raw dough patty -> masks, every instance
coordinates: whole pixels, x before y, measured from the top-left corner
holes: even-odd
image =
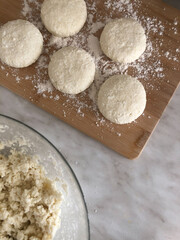
[[[146,93],[142,84],[136,79],[128,75],[116,75],[111,77],[102,85],[98,94],[98,106],[100,111],[104,117],[113,122],[119,124],[123,124],[130,123],[139,117],[143,112],[145,108],[146,104]]]
[[[103,51],[109,58],[115,61],[122,63],[129,63],[134,61],[139,58],[141,54],[145,51],[146,47],[146,39],[145,32],[142,26],[136,21],[132,19],[124,18],[119,19],[113,20],[106,25],[101,35],[100,40],[100,44]]]
[[[93,59],[90,54],[85,51],[85,50],[72,47],[69,46],[61,49],[54,53],[51,59],[48,69],[49,76],[55,88],[64,93],[73,94],[77,94],[83,91],[88,88],[93,81],[94,80],[95,70],[95,65]]]
[[[83,26],[86,20],[87,16],[87,10],[86,5],[84,0],[44,0],[41,10],[41,18],[45,26],[48,30],[48,31],[57,36],[64,37],[72,36],[73,35],[79,32],[80,30]]]
[[[10,21],[3,25],[0,29],[0,59],[5,63],[10,66],[20,68],[26,67],[30,65],[36,61],[40,55],[42,51],[43,43],[43,39],[42,35],[38,29],[31,23],[27,21],[19,19],[19,20]]]

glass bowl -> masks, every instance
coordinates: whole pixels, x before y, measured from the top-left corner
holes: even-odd
[[[16,120],[6,116],[0,114],[0,143],[7,143],[9,144],[8,148],[14,148],[18,150],[20,149],[31,155],[35,155],[38,156],[40,164],[45,168],[46,174],[50,179],[55,180],[60,179],[56,182],[57,190],[63,193],[64,199],[61,205],[61,213],[60,217],[61,221],[61,227],[57,231],[53,239],[54,240],[86,240],[90,239],[89,223],[88,218],[87,209],[81,188],[76,177],[71,168],[65,159],[59,151],[44,137],[35,130]],[[0,152],[6,151],[8,150],[0,150]],[[16,143],[18,138],[18,144]]]

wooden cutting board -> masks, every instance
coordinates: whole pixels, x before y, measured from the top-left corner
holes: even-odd
[[[81,110],[81,114],[78,114],[77,107],[73,105],[73,100],[54,90],[50,98],[46,92],[46,98],[41,94],[37,94],[37,90],[35,89],[32,81],[22,80],[18,83],[14,73],[17,71],[20,77],[33,74],[36,72],[36,63],[25,69],[15,70],[5,65],[0,69],[0,84],[10,90],[35,104],[50,113],[74,127],[130,159],[138,157],[141,152],[159,120],[164,110],[178,85],[180,78],[180,73],[178,60],[168,59],[162,56],[157,56],[157,60],[159,57],[164,67],[164,78],[160,80],[156,75],[149,76],[149,79],[153,80],[154,88],[146,88],[147,81],[140,80],[145,86],[147,93],[147,105],[143,116],[142,116],[134,123],[126,125],[111,124],[108,120],[103,121],[103,125],[98,119],[95,111],[85,108]],[[151,32],[150,38],[154,41],[161,41],[163,37],[163,43],[161,47],[162,52],[168,51],[177,52],[176,49],[180,47],[180,35],[178,31],[175,35],[173,29],[170,29],[169,24],[173,27],[174,17],[180,24],[180,11],[169,6],[160,1],[154,0],[144,0],[140,7],[141,14],[147,18],[150,17],[154,17],[160,20],[165,27],[163,36]],[[22,8],[22,1],[18,0],[0,0],[0,23],[3,24],[10,20],[18,19],[23,17],[21,12]],[[103,15],[106,10],[104,7],[104,0],[96,0],[99,9],[99,13]],[[80,95],[79,98],[90,106],[93,104],[88,98],[88,96]],[[113,14],[113,18],[121,17],[121,12],[116,9]],[[57,94],[60,95],[60,99],[55,101],[54,98]],[[92,5],[94,1],[88,0],[88,1]],[[102,28],[97,35],[99,38]],[[144,64],[154,64],[154,63],[145,62]],[[175,27],[179,30],[179,24]],[[83,31],[86,31],[86,24],[85,26]],[[131,74],[131,69],[127,72]],[[176,58],[179,57],[178,53]]]

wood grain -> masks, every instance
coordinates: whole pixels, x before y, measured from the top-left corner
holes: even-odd
[[[143,116],[142,116],[134,123],[126,125],[122,125],[112,124],[106,120],[106,124],[99,127],[97,123],[97,117],[95,113],[87,108],[83,109],[84,117],[78,114],[77,113],[77,108],[73,104],[71,98],[68,104],[63,105],[67,100],[67,96],[62,95],[59,100],[55,101],[49,98],[45,98],[41,95],[39,95],[33,85],[32,81],[23,80],[18,83],[12,73],[12,69],[5,65],[5,71],[0,70],[0,84],[5,87],[40,107],[93,138],[97,140],[121,154],[130,159],[137,158],[141,152],[159,120],[164,110],[178,85],[180,78],[180,71],[173,68],[177,68],[178,63],[161,56],[156,58],[161,58],[161,61],[165,67],[165,79],[160,83],[159,79],[153,79],[154,89],[150,90],[146,88],[147,94],[147,106]],[[173,22],[175,16],[180,16],[180,11],[169,6],[159,1],[154,0],[148,1],[144,0],[141,9],[142,14],[160,19],[165,27],[165,32],[163,36],[164,44],[162,50],[175,49],[179,47],[179,33],[175,35],[173,34],[173,30],[168,28],[168,24]],[[22,18],[21,12],[22,4],[21,0],[0,0],[0,23],[2,24],[12,19]],[[19,70],[18,71],[18,75],[22,76],[34,74],[37,71],[35,70],[36,63],[29,67]],[[103,0],[101,1],[97,0],[99,6],[99,10],[102,15],[105,10],[103,7]],[[152,42],[163,37],[156,34],[151,36]],[[84,100],[90,105],[93,103],[85,96]],[[120,17],[120,13],[116,12],[113,17]],[[60,93],[54,90],[53,96]],[[64,114],[64,110],[66,110],[66,117]],[[176,19],[180,22],[180,17]],[[131,69],[127,72],[131,74]],[[97,36],[100,37],[100,31]],[[145,86],[146,87],[146,83],[142,81]],[[120,136],[116,133],[121,133],[121,136]],[[146,64],[154,64],[152,63],[143,63]],[[155,89],[159,87],[158,91]],[[150,78],[154,78],[152,75]]]

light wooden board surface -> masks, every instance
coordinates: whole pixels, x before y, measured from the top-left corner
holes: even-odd
[[[153,79],[154,89],[150,90],[146,87],[147,95],[147,105],[143,116],[142,116],[134,123],[126,125],[122,125],[110,124],[108,121],[100,127],[97,123],[97,116],[94,111],[89,110],[88,108],[82,109],[84,116],[77,114],[77,108],[73,104],[71,98],[68,104],[63,105],[63,103],[67,102],[68,97],[63,95],[56,101],[47,97],[45,98],[37,92],[33,85],[32,81],[21,80],[18,84],[15,77],[12,73],[12,69],[4,65],[5,70],[0,69],[0,84],[10,90],[35,104],[45,110],[56,116],[67,123],[109,147],[128,158],[131,159],[138,157],[154,129],[178,85],[180,78],[180,72],[178,68],[179,64],[175,61],[157,55],[157,59],[160,58],[164,66],[164,79],[160,81],[157,76],[148,76]],[[169,49],[175,52],[178,47],[180,47],[180,37],[179,32],[175,36],[173,29],[169,29],[169,23],[173,23],[175,17],[176,15],[176,20],[180,22],[180,11],[162,3],[161,1],[152,0],[148,1],[144,0],[140,10],[142,15],[159,18],[165,27],[165,31],[162,37],[156,33],[150,35],[152,42],[160,40],[163,36],[163,42],[162,51],[168,51]],[[22,5],[22,1],[18,0],[0,0],[0,23],[2,24],[12,19],[23,18],[21,13]],[[29,67],[19,70],[17,75],[22,76],[34,74],[36,71],[36,63]],[[100,14],[104,14],[105,9],[103,8],[104,1],[96,0],[98,4]],[[114,14],[112,18],[121,17],[121,13],[117,11]],[[86,95],[84,100],[91,106],[91,102]],[[53,97],[60,93],[54,90],[53,93]],[[143,64],[153,64],[153,62],[146,62]],[[102,30],[100,30],[97,37],[99,37]],[[92,4],[93,0],[87,0]],[[131,74],[131,69],[127,72]],[[121,132],[121,136],[117,135]],[[142,79],[141,82],[145,85]],[[66,116],[63,112],[66,111]]]

